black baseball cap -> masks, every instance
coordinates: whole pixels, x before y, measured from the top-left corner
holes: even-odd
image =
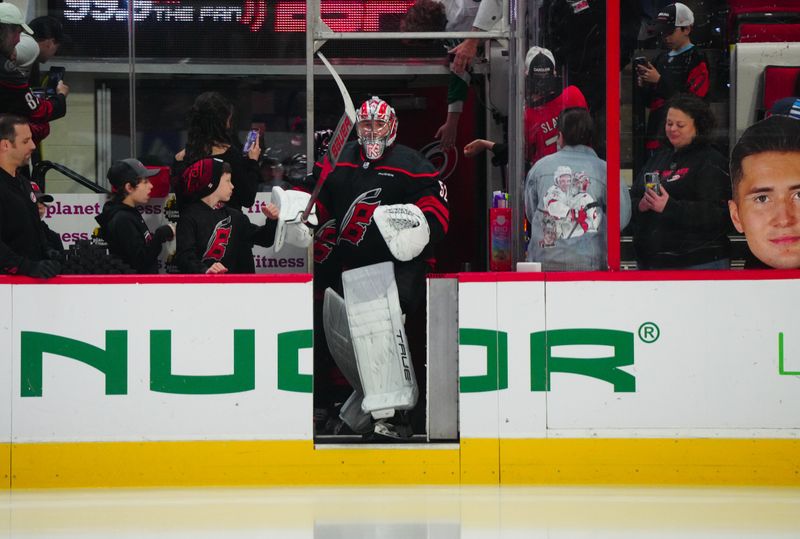
[[[128,158],[113,163],[109,169],[107,175],[108,180],[114,187],[119,188],[123,187],[128,182],[133,182],[140,178],[144,178],[151,177],[159,173],[159,169],[147,169],[138,159],[132,158]]]

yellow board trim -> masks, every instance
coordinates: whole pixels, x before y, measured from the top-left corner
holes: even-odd
[[[295,485],[534,484],[551,485],[570,484],[751,485],[778,486],[783,485],[800,486],[800,439],[463,439],[459,448],[384,447],[316,448],[311,441],[211,441],[46,443],[0,444],[0,477],[5,477],[4,487],[28,488]]]
[[[505,484],[580,484],[584,485],[615,484],[800,486],[800,439],[593,439],[551,439],[500,440],[501,481]]]
[[[458,484],[459,449],[372,449],[362,446],[355,449],[315,449],[312,441],[177,441],[173,442],[101,442],[12,444],[13,473],[12,488],[146,487],[159,486],[336,485],[398,484]]]
[[[6,489],[10,487],[11,475],[11,443],[0,443],[0,489]]]

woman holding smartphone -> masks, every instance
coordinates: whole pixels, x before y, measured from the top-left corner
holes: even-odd
[[[249,148],[245,152],[232,132],[233,106],[227,99],[217,92],[204,92],[197,97],[188,115],[187,147],[176,155],[172,171],[173,186],[179,205],[183,205],[185,196],[181,189],[181,176],[187,165],[207,157],[215,157],[230,164],[232,170],[233,194],[227,205],[237,208],[250,207],[254,204],[260,178],[259,159],[262,152],[258,136],[248,135]]]
[[[634,244],[639,269],[728,269],[730,265],[730,246],[727,234],[731,228],[727,205],[731,195],[727,159],[709,143],[708,138],[714,125],[714,118],[707,103],[692,95],[678,95],[669,102],[663,134],[668,142],[649,159],[634,181],[631,192],[634,232]]]

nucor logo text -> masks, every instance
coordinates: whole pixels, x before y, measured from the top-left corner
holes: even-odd
[[[604,329],[579,328],[543,331],[531,333],[529,342],[530,358],[530,390],[535,392],[550,391],[550,379],[553,372],[570,373],[595,378],[612,384],[615,392],[635,392],[635,377],[619,368],[634,364],[634,341],[632,332]],[[460,378],[460,389],[461,393],[496,391],[508,388],[508,336],[507,332],[473,328],[460,328],[459,337],[461,346],[480,346],[486,349],[486,374],[478,376],[464,376]],[[561,346],[582,346],[607,346],[614,351],[611,356],[586,358],[562,357],[555,354],[553,348]]]
[[[43,390],[43,355],[48,354],[70,358],[90,366],[103,373],[105,377],[105,394],[110,395],[125,395],[128,391],[128,359],[127,330],[110,330],[105,332],[105,348],[100,348],[85,342],[53,334],[25,331],[21,332],[21,397],[41,397]],[[221,375],[176,375],[171,372],[171,330],[150,330],[150,391],[178,394],[219,394],[249,391],[255,389],[255,329],[234,329],[233,334],[233,346],[234,366],[233,373]],[[312,375],[299,373],[299,350],[312,347],[312,331],[308,329],[277,334],[277,385],[279,390],[308,393],[312,391]]]

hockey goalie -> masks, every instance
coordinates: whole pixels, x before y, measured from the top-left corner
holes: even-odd
[[[301,246],[314,242],[315,326],[315,409],[338,410],[338,417],[353,431],[369,438],[409,438],[412,434],[408,413],[417,404],[418,388],[404,326],[405,319],[425,310],[425,275],[433,268],[432,245],[441,240],[447,232],[449,216],[445,186],[440,182],[438,172],[418,151],[396,143],[398,120],[394,109],[379,97],[371,97],[356,110],[357,140],[347,143],[318,193],[314,212],[316,229],[313,233],[305,223],[291,217],[308,202],[308,194],[278,191],[272,195],[287,212],[281,211],[286,242]],[[335,381],[342,376],[347,380],[349,396],[345,399]],[[315,163],[314,179],[323,174],[325,163]],[[338,368],[331,370],[331,357]],[[340,409],[335,404],[344,401]]]

